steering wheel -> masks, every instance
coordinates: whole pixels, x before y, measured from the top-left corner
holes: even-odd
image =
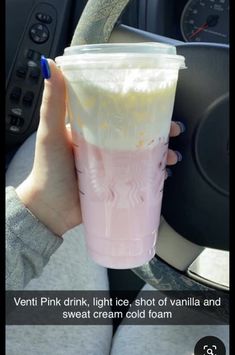
[[[159,239],[156,252],[157,256],[148,263],[132,270],[140,277],[158,290],[211,290],[222,287],[210,281],[186,273],[188,267],[202,252],[206,248],[228,250],[229,239],[228,224],[229,209],[228,204],[229,193],[228,168],[229,161],[228,118],[229,84],[228,62],[229,46],[211,43],[185,43],[161,36],[148,33],[122,25],[117,26],[116,22],[129,0],[89,0],[84,10],[74,33],[71,45],[111,42],[132,42],[155,41],[176,45],[178,54],[185,56],[187,69],[180,72],[179,77],[173,115],[174,120],[183,121],[186,125],[187,129],[185,133],[171,142],[171,148],[179,150],[183,153],[184,158],[180,165],[174,168],[174,178],[168,179],[165,184],[162,211],[162,222],[159,229]]]

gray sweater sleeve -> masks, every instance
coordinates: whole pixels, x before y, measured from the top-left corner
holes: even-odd
[[[7,187],[6,190],[6,289],[11,290],[22,290],[32,278],[39,277],[42,272],[43,268],[48,262],[50,257],[61,244],[63,239],[57,236],[48,230],[23,204],[16,193],[14,187]]]

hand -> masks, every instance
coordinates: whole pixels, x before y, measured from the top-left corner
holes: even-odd
[[[66,94],[65,83],[61,72],[52,60],[48,60],[50,66],[51,76],[50,80],[45,80],[44,85],[44,89],[40,114],[40,121],[37,133],[34,162],[32,170],[27,179],[18,187],[16,191],[21,200],[32,213],[54,233],[61,236],[68,230],[80,224],[82,220],[80,206],[78,189],[72,149],[72,142],[70,132],[65,125],[66,101]]]
[[[54,233],[61,236],[68,230],[80,224],[82,220],[77,182],[72,146],[72,141],[70,131],[65,125],[66,101],[66,92],[64,79],[61,72],[52,60],[48,60],[50,66],[51,76],[50,80],[45,80],[44,89],[40,114],[40,121],[37,133],[34,163],[31,173],[28,177],[16,190],[19,197],[28,209],[44,224]],[[175,165],[180,159],[180,153],[168,150],[167,165]],[[171,138],[179,135],[182,131],[182,125],[174,122],[172,122],[170,133]]]

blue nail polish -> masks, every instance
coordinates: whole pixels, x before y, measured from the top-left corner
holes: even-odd
[[[172,176],[172,170],[168,168],[166,168],[167,176],[170,177]]]
[[[182,154],[178,151],[174,151],[177,156],[177,160],[178,162],[182,161]]]
[[[183,122],[179,121],[175,121],[175,123],[179,126],[180,130],[181,133],[185,132],[186,128],[185,124]]]
[[[42,55],[41,58],[41,62],[40,60],[42,74],[44,78],[45,79],[49,79],[51,77],[51,73],[50,69],[49,64],[46,58]]]

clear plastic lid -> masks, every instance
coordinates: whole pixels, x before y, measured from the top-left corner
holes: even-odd
[[[73,55],[93,53],[98,54],[104,53],[108,54],[117,53],[126,53],[124,54],[133,53],[144,54],[148,53],[155,54],[153,53],[161,54],[165,54],[176,55],[176,47],[174,46],[161,43],[151,42],[144,42],[142,43],[112,43],[98,44],[84,45],[67,47],[64,51],[64,55]]]
[[[176,47],[171,45],[153,42],[143,42],[141,43],[114,43],[96,44],[73,46],[64,49],[64,55],[56,58],[56,62],[59,66],[66,67],[74,67],[76,64],[83,68],[88,67],[101,67],[104,65],[109,65],[116,68],[121,67],[141,67],[145,66],[152,67],[157,64],[163,67],[182,69],[185,68],[185,57],[176,54]]]

